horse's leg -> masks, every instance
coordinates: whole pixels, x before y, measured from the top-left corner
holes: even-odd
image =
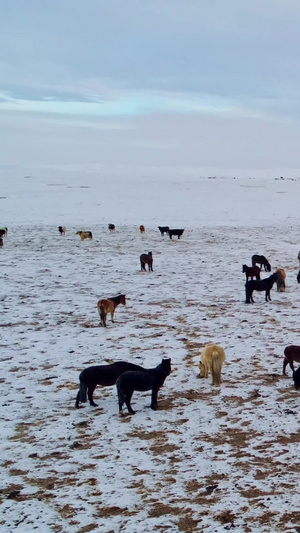
[[[135,414],[135,412],[132,408],[130,404],[131,399],[134,391],[131,389],[125,393],[125,402],[129,413],[133,415]]]
[[[286,367],[288,363],[288,361],[286,357],[284,357],[283,366],[283,375],[286,375]]]
[[[97,385],[93,383],[88,385],[88,398],[91,406],[97,407],[97,405],[93,400],[93,394],[95,389]]]
[[[157,399],[158,389],[152,389],[151,401],[151,405],[150,406],[152,410],[157,410],[158,408],[158,404]]]
[[[114,323],[114,316],[115,308],[112,312],[111,310],[111,322]]]
[[[290,367],[294,373],[295,370],[294,369],[293,360],[291,359],[289,363]]]

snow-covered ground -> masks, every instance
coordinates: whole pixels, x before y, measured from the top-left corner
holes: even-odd
[[[300,344],[299,327],[300,286],[297,282],[299,240],[299,179],[219,177],[155,178],[60,178],[24,176],[6,183],[1,172],[1,225],[9,227],[0,253],[1,275],[1,476],[0,531],[81,533],[91,531],[107,533],[174,532],[204,532],[296,533],[300,528],[299,479],[299,393],[294,390],[290,368],[286,377],[282,376],[283,350],[287,344]],[[80,370],[91,365],[126,359],[148,368],[156,367],[164,356],[172,358],[172,371],[158,395],[159,411],[149,410],[150,393],[134,393],[132,403],[137,415],[119,418],[115,387],[96,389],[94,398],[99,407],[74,408]],[[253,253],[265,254],[273,267],[287,270],[287,292],[272,290],[272,301],[266,304],[263,293],[254,293],[255,304],[245,305],[243,263],[250,265]],[[223,345],[227,356],[220,387],[212,387],[211,380],[198,379],[199,354],[208,341]],[[126,292],[128,305],[117,307],[114,325],[108,319],[108,328],[99,327],[97,299]],[[157,225],[186,229],[181,240],[160,236]],[[140,272],[140,253],[153,251],[154,272]],[[77,230],[92,230],[93,241],[80,241]],[[60,236],[57,225],[67,225],[66,236]],[[107,223],[116,223],[116,233],[109,233]],[[147,226],[144,236],[139,233],[139,224]]]

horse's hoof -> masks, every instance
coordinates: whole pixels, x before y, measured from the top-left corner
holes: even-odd
[[[98,407],[98,404],[97,404],[93,402],[91,402],[90,405],[94,407]]]

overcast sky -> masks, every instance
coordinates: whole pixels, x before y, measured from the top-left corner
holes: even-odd
[[[0,167],[20,166],[103,169],[192,168],[300,168],[300,0],[42,0],[1,0],[0,5]]]

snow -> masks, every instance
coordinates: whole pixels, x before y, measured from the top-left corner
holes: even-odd
[[[290,368],[282,377],[283,349],[289,344],[299,344],[299,318],[300,288],[297,282],[299,241],[299,177],[228,176],[111,177],[38,171],[27,177],[20,174],[5,182],[10,170],[1,171],[1,225],[9,228],[1,251],[1,422],[1,490],[0,531],[32,531],[77,533],[88,531],[139,533],[156,531],[217,533],[229,530],[255,533],[281,531],[288,533],[299,531],[300,508],[298,495],[299,393],[294,390]],[[80,370],[91,365],[126,359],[150,369],[158,365],[163,357],[172,358],[172,371],[158,395],[159,411],[150,410],[150,393],[133,393],[134,416],[119,417],[115,387],[97,388],[93,396],[99,407],[74,408]],[[263,293],[254,293],[255,304],[245,305],[243,263],[250,265],[253,253],[265,254],[274,269],[281,267],[287,271],[287,292],[271,291],[272,302],[265,303]],[[227,353],[220,387],[212,387],[211,380],[198,379],[199,354],[208,341],[222,345]],[[99,327],[97,299],[125,292],[128,299],[126,307],[120,305],[107,328]],[[180,240],[161,236],[157,225],[186,229]],[[152,250],[154,272],[140,272],[139,255]],[[93,241],[80,241],[77,230],[92,230]],[[68,227],[65,237],[58,233],[59,224]],[[116,223],[116,233],[108,232],[108,223]],[[145,235],[138,232],[140,223],[146,225]]]

